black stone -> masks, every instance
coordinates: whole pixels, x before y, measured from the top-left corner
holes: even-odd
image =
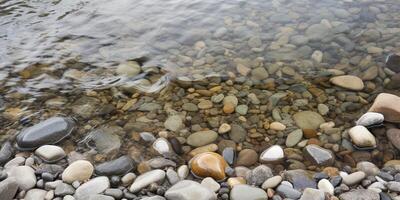
[[[127,156],[122,156],[118,158],[114,160],[113,160],[100,164],[95,167],[95,173],[98,175],[112,176],[113,175],[123,175],[129,172],[135,168],[135,164],[132,158],[131,158]]]
[[[110,179],[111,185],[114,187],[118,187],[120,184],[121,180],[119,176],[112,176]]]
[[[381,200],[391,200],[390,196],[387,194],[383,192],[381,192],[379,193],[380,199]]]
[[[339,185],[342,181],[342,178],[339,176],[335,176],[330,179],[331,184],[335,187]]]
[[[329,177],[326,173],[320,172],[319,173],[315,173],[314,176],[314,180],[315,178],[317,182],[318,181],[322,179],[328,179]]]
[[[386,59],[386,67],[393,71],[394,72],[399,73],[400,71],[400,55],[396,54],[393,54],[389,55]]]
[[[169,141],[175,153],[180,155],[184,153],[183,148],[182,150],[182,146],[178,139],[174,137],[170,138],[169,137]]]
[[[17,148],[24,150],[31,150],[47,144],[54,144],[59,142],[65,138],[70,135],[75,128],[75,122],[71,118],[61,117],[52,117],[35,125],[23,130],[19,134],[16,139],[17,144]]]
[[[2,165],[9,161],[13,156],[14,152],[14,148],[12,147],[11,143],[7,141],[3,144],[1,149],[0,150],[0,165]]]

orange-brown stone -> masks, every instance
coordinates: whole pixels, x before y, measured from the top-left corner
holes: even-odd
[[[229,104],[225,104],[223,108],[223,112],[227,114],[230,114],[234,112],[235,110],[235,106],[233,104],[227,103]]]
[[[312,129],[303,129],[303,136],[308,139],[312,138],[316,138],[317,137],[317,133],[318,133],[316,130]]]
[[[230,177],[232,178],[228,178],[227,182],[231,189],[232,187],[233,189],[233,186],[240,184],[246,184],[246,180],[242,177]]]
[[[225,173],[225,169],[228,165],[222,156],[216,153],[212,152],[207,152],[198,154],[194,157],[193,157],[190,163],[191,170],[193,174],[199,177],[205,178],[206,177],[211,177],[215,179],[216,180],[224,180],[226,177]]]
[[[324,174],[325,173],[330,177],[336,176],[339,175],[339,172],[338,168],[334,167],[327,167],[323,169]]]

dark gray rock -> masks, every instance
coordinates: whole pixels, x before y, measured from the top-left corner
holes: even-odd
[[[100,164],[95,167],[95,173],[98,175],[112,176],[113,175],[123,175],[129,172],[135,168],[135,163],[131,157],[127,156],[122,156],[116,159]]]
[[[62,196],[71,195],[75,193],[75,188],[70,185],[65,183],[61,183],[57,185],[54,192],[55,196]]]
[[[307,145],[303,150],[306,158],[312,162],[314,164],[320,166],[330,166],[334,163],[335,159],[334,155],[333,154],[330,150],[325,149],[316,145],[310,144],[312,145]]]
[[[65,138],[70,135],[75,128],[75,122],[71,118],[61,117],[52,117],[33,126],[23,130],[17,137],[16,140],[18,148],[24,150],[29,150],[34,149],[43,145],[50,144],[54,144],[59,142]]]
[[[229,134],[230,139],[237,143],[240,143],[244,141],[247,135],[247,133],[245,129],[239,125],[235,124],[232,124],[231,126],[231,130]]]
[[[316,188],[317,185],[314,179],[313,178],[313,174],[307,171],[300,169],[296,169],[298,170],[289,170],[284,172],[284,179],[292,183],[294,188],[299,190],[303,190],[306,188]]]
[[[9,161],[12,157],[14,152],[14,148],[12,147],[11,143],[7,141],[8,142],[5,142],[2,146],[0,150],[0,165],[2,165]]]
[[[228,147],[224,149],[222,153],[222,155],[227,163],[230,165],[232,165],[234,163],[235,157],[235,150],[233,148],[229,147]]]
[[[273,176],[272,170],[267,166],[265,165],[261,165],[248,172],[246,176],[247,184],[252,185],[260,186],[264,181]]]
[[[276,191],[278,194],[285,198],[295,199],[299,199],[302,194],[302,193],[294,189],[287,185],[281,184],[277,187]]]

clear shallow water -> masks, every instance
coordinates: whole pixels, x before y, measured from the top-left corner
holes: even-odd
[[[70,0],[66,1],[35,1],[3,0],[0,5],[0,79],[6,87],[25,93],[54,88],[66,90],[76,87],[93,87],[91,81],[106,78],[101,84],[105,85],[115,81],[115,67],[120,63],[139,58],[146,58],[145,66],[157,66],[178,76],[186,76],[192,79],[201,79],[208,75],[222,75],[230,71],[236,73],[238,62],[249,68],[253,68],[260,64],[267,66],[279,62],[292,66],[301,73],[308,75],[317,70],[331,68],[336,65],[354,63],[343,67],[344,71],[358,70],[356,61],[368,55],[367,48],[371,46],[380,48],[381,52],[372,55],[372,62],[379,64],[384,62],[385,56],[399,46],[400,30],[398,26],[400,5],[399,1],[353,0],[337,1],[330,0],[316,1],[312,0],[290,1],[279,0],[269,1],[205,1],[161,0],[151,1],[107,0],[85,1]],[[310,57],[315,50],[321,50],[324,54],[322,63],[312,63]],[[77,70],[79,75],[65,74],[72,69]],[[310,31],[310,26],[320,24]],[[72,81],[78,84],[65,84]]]

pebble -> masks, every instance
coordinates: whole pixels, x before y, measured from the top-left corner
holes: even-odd
[[[329,194],[332,195],[334,194],[334,187],[329,180],[325,179],[321,179],[318,183],[318,189],[320,189],[320,190]]]
[[[125,174],[121,179],[122,185],[125,186],[132,184],[132,183],[136,177],[137,176],[133,173],[132,172]]]
[[[389,181],[386,186],[387,186],[388,190],[395,192],[400,192],[400,182],[390,181]]]
[[[217,192],[220,188],[220,184],[216,182],[213,178],[209,177],[206,178],[205,178],[201,181],[201,185],[202,185],[214,192]]]
[[[227,147],[223,149],[222,155],[225,161],[230,165],[232,165],[234,162],[236,157],[236,153],[234,149],[231,147]]]
[[[303,150],[305,157],[314,164],[320,166],[330,166],[334,164],[335,158],[334,154],[331,151],[318,146],[319,145],[309,144],[311,145],[307,145]]]
[[[391,128],[387,130],[386,133],[388,139],[393,145],[395,147],[399,150],[400,150],[400,129],[395,128]]]
[[[380,93],[375,99],[369,110],[369,112],[375,112],[383,114],[384,116],[385,121],[396,123],[400,123],[400,106],[399,101],[400,103],[400,97],[397,96],[392,94],[386,93]]]
[[[190,167],[193,174],[199,177],[211,177],[218,181],[223,180],[224,180],[226,176],[225,173],[225,169],[228,165],[222,156],[216,153],[210,152],[207,152],[196,155],[190,162]]]
[[[72,163],[66,168],[62,174],[62,180],[67,183],[71,183],[70,184],[75,181],[79,181],[82,182],[87,180],[92,176],[94,169],[93,165],[88,161],[84,160],[79,160]]]
[[[329,112],[329,107],[327,105],[323,104],[318,104],[317,108],[319,113],[322,115],[327,115]]]
[[[347,185],[348,186],[352,186],[359,183],[360,182],[366,177],[366,174],[364,172],[360,171],[356,172],[355,172],[351,174],[345,175],[347,174],[341,175],[343,183]]]
[[[248,110],[248,106],[246,105],[239,105],[235,108],[235,112],[241,115],[246,115]]]
[[[399,64],[400,66],[400,55],[398,54],[391,54],[387,56],[385,66],[394,72],[399,73],[400,71]]]
[[[172,147],[170,143],[167,139],[163,138],[159,138],[154,141],[152,146],[154,150],[156,150],[159,154],[163,155],[168,154],[172,152]]]
[[[97,175],[106,176],[119,175],[123,175],[129,172],[134,169],[135,169],[135,165],[133,159],[128,156],[120,156],[122,157],[97,165],[95,168],[95,172]]]
[[[231,126],[229,124],[225,123],[224,123],[222,124],[221,124],[218,130],[219,135],[220,134],[223,134],[229,132],[231,130]]]
[[[24,157],[18,156],[9,161],[4,165],[4,168],[7,168],[5,169],[15,167],[21,165],[26,161]]]
[[[228,184],[230,188],[232,188],[236,185],[242,184],[246,184],[246,179],[245,179],[242,177],[230,177],[232,178],[228,178],[227,183]]]
[[[343,88],[356,91],[360,91],[364,88],[364,84],[362,80],[359,77],[350,75],[343,75],[341,76],[337,76],[330,79],[330,82],[335,85]]]
[[[8,173],[8,177],[14,177],[20,189],[24,190],[28,190],[35,187],[37,179],[36,180],[35,172],[31,167],[27,166],[15,166],[17,167],[13,167],[6,173]]]
[[[261,187],[261,188],[265,190],[269,188],[274,188],[278,186],[282,181],[283,180],[281,176],[277,175],[267,179],[268,180],[265,180]]]
[[[177,115],[173,115],[169,117],[168,117],[166,121],[164,122],[164,126],[165,128],[174,132],[176,132],[180,130],[185,127],[184,126],[183,121],[181,117]]]
[[[166,175],[169,182],[172,185],[176,184],[179,180],[180,182],[180,179],[177,173],[178,172],[175,172],[172,168],[168,168],[166,172]]]
[[[197,147],[203,146],[211,143],[215,141],[218,137],[218,133],[214,132],[216,131],[209,130],[207,131],[199,131],[192,134],[187,138],[187,143],[192,146]]]
[[[190,200],[194,199],[199,200],[217,200],[217,195],[208,188],[194,181],[188,180],[183,180],[178,182],[178,183],[174,185],[165,192],[165,195],[166,199],[171,200]]]
[[[278,194],[285,198],[294,199],[299,199],[302,194],[302,193],[296,190],[289,186],[287,185],[281,184],[277,187],[276,191]]]
[[[166,175],[164,171],[159,169],[157,169],[145,173],[137,177],[129,189],[130,192],[135,193],[146,187],[152,183],[161,182],[165,179],[165,175]]]
[[[285,145],[288,147],[292,147],[296,145],[296,144],[300,142],[300,141],[303,137],[303,131],[300,129],[296,129],[298,130],[295,130],[288,134],[287,138],[286,139]]]
[[[54,144],[62,140],[70,135],[75,128],[75,123],[72,119],[68,118],[60,117],[52,117],[33,126],[23,130],[20,134],[17,135],[16,141],[19,148],[25,150],[30,150],[48,144]]]
[[[322,62],[323,57],[323,53],[321,51],[317,50],[313,52],[311,56],[311,57],[315,62],[320,63]]]
[[[300,200],[325,200],[325,195],[323,191],[316,189],[310,188],[306,188],[303,192],[302,196],[301,196]]]
[[[9,161],[12,157],[14,152],[14,149],[9,141],[7,141],[3,143],[1,148],[0,151],[0,165],[2,165]]]
[[[91,195],[103,193],[106,189],[110,188],[110,182],[108,178],[103,176],[101,176],[92,179],[78,187],[75,192],[74,197],[78,200],[84,200],[91,196]]]
[[[242,184],[234,186],[230,193],[230,200],[245,200],[243,199],[250,200],[255,200],[268,199],[267,193],[263,190],[259,188],[254,187],[247,185]]]
[[[342,193],[344,194],[339,195],[339,198],[342,200],[354,200],[356,196],[358,198],[356,199],[369,200],[380,200],[380,198],[379,193],[375,192],[371,190],[365,189],[355,189],[357,190],[352,190],[348,192]]]
[[[119,64],[116,70],[117,74],[132,77],[137,75],[141,72],[141,68],[139,64],[135,61],[130,61],[123,63]]]
[[[2,199],[3,200],[12,200],[16,194],[18,189],[18,185],[17,180],[13,177],[11,177],[4,180],[0,181],[0,196]]]
[[[262,152],[259,159],[261,163],[274,163],[281,162],[284,158],[284,152],[281,146],[277,145],[274,145],[270,147]]]
[[[379,168],[374,164],[370,162],[366,161],[362,161],[357,163],[356,167],[358,171],[362,171],[368,176],[374,176],[378,174],[379,172]]]
[[[375,136],[370,133],[368,129],[363,126],[362,126],[356,125],[358,126],[355,126],[349,130],[349,136],[350,136],[352,141],[357,147],[361,147],[372,148],[376,147],[376,141]]]
[[[286,129],[286,126],[283,124],[279,122],[273,122],[270,124],[270,128],[271,130],[282,131]]]
[[[233,105],[233,107],[236,107],[238,105],[238,101],[237,97],[232,95],[227,95],[229,96],[225,96],[223,100],[223,105],[228,105],[226,104]]]
[[[68,184],[62,183],[61,183],[57,185],[54,191],[54,193],[56,196],[60,196],[73,195],[75,192],[75,188]]]
[[[243,149],[243,150],[239,152],[236,163],[236,166],[244,166],[249,167],[255,164],[258,160],[258,155],[256,151],[252,149]]]
[[[247,131],[241,126],[236,124],[232,124],[231,126],[231,130],[229,134],[230,139],[237,143],[241,143],[241,142],[245,141],[247,135]]]
[[[300,169],[296,169],[294,170],[290,170],[284,171],[283,176],[284,180],[286,180],[293,184],[294,189],[302,190],[306,188],[317,188],[317,184],[313,178],[312,174],[308,171]]]
[[[260,165],[250,171],[246,174],[246,180],[249,185],[261,186],[265,181],[273,176],[272,169],[265,165]]]
[[[319,114],[315,112],[311,111],[302,111],[293,115],[293,118],[297,126],[302,129],[312,129],[317,130],[321,124],[325,122],[324,118]]]
[[[368,112],[364,114],[356,121],[356,125],[364,126],[367,127],[373,125],[375,125],[383,123],[384,119],[384,116],[380,113],[372,112]]]
[[[46,162],[51,163],[53,163],[62,159],[66,156],[66,154],[62,148],[54,145],[44,145],[35,150],[35,154],[40,157],[40,158]]]
[[[180,180],[183,180],[188,176],[189,172],[189,167],[186,165],[181,165],[177,170],[178,178],[179,176]]]
[[[47,193],[47,191],[46,190],[38,189],[32,189],[28,191],[27,190],[26,196],[25,194],[24,200],[37,200],[44,199]]]

